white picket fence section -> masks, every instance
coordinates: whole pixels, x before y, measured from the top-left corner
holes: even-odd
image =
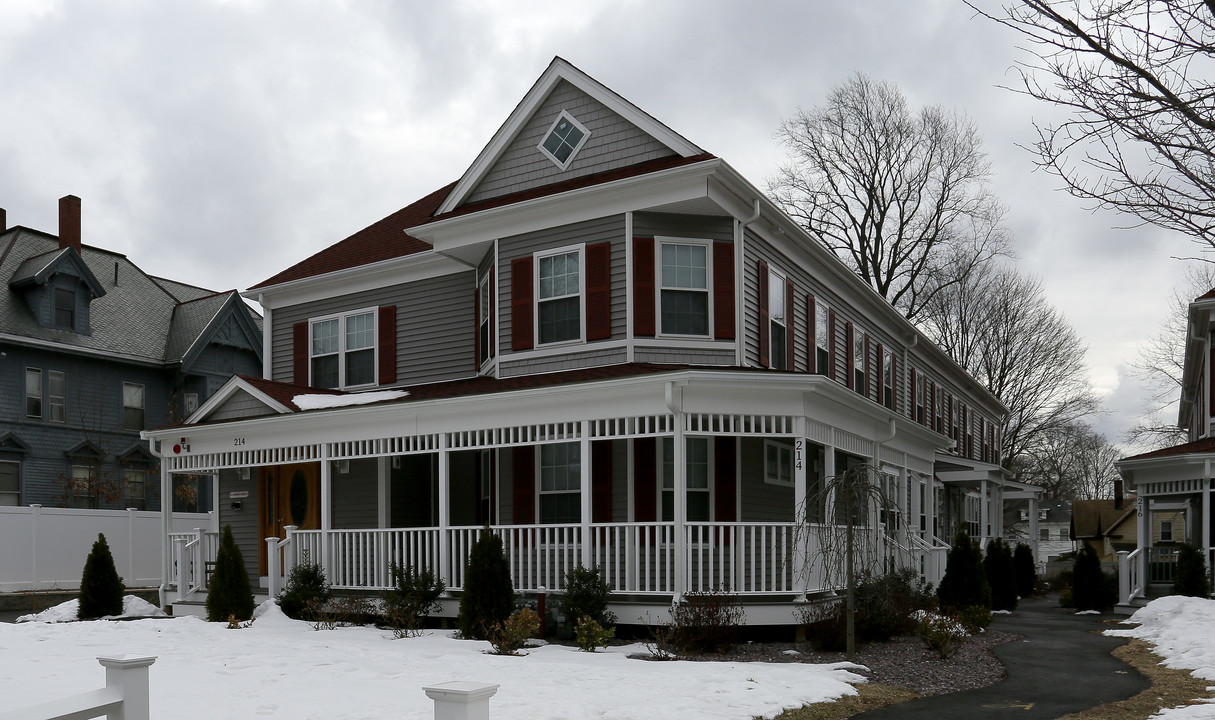
[[[46,508],[35,505],[26,507],[0,507],[0,577],[0,592],[40,590],[78,590],[84,563],[99,533],[105,535],[119,573],[127,587],[153,587],[161,584],[163,535],[160,512],[155,511]],[[215,530],[215,519],[211,513],[173,513],[172,531],[182,532],[199,528]]]

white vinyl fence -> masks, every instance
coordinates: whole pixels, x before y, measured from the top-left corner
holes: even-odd
[[[105,535],[118,572],[127,587],[152,587],[160,584],[163,540],[160,512],[155,511],[70,509],[31,506],[27,507],[0,507],[0,592],[39,590],[78,589],[84,563],[99,533]],[[185,531],[194,529],[215,530],[211,513],[173,513],[172,531]]]

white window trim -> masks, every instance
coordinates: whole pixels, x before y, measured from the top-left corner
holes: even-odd
[[[44,419],[46,415],[45,394],[45,378],[44,371],[40,368],[30,367],[26,367],[22,376],[23,381],[24,417],[30,419]],[[39,404],[39,415],[33,415],[29,414],[29,400],[32,396],[29,391],[29,377],[32,372],[38,373],[38,392],[37,396]]]
[[[581,457],[581,444],[577,441],[570,442],[536,444],[534,450],[534,486],[535,490],[534,509],[535,525],[551,525],[558,526],[579,524],[577,523],[547,523],[543,521],[541,498],[545,495],[577,494],[581,500],[581,493],[590,489],[582,487],[581,478],[581,463],[590,460]],[[547,491],[543,489],[543,462],[542,447],[562,444],[573,445],[579,447],[579,464],[580,469],[578,490],[551,490]]]
[[[480,321],[477,328],[477,336],[478,350],[482,355],[480,364],[482,369],[489,363],[494,355],[494,326],[489,320],[493,313],[494,301],[490,278],[493,274],[492,265],[490,270],[485,273],[478,281],[478,311],[481,312],[481,305],[487,306],[487,310],[481,313]],[[482,348],[482,327],[487,327],[487,343],[488,347]]]
[[[765,439],[762,460],[764,468],[764,479],[765,483],[784,487],[794,487],[796,480],[796,470],[794,466],[794,448],[792,444],[787,444],[773,440]],[[788,452],[789,457],[790,477],[789,481],[784,481],[777,477],[770,476],[768,472],[767,460],[768,450],[769,446],[774,446],[778,448],[780,453]]]
[[[338,341],[339,345],[337,352],[338,360],[338,386],[332,389],[346,390],[370,388],[378,386],[379,370],[379,354],[378,350],[379,330],[379,305],[364,308],[308,318],[308,367],[309,385],[313,386],[313,360],[315,356],[313,352],[313,329],[317,323],[338,319],[339,323]],[[346,347],[346,333],[345,322],[346,318],[369,313],[372,317],[372,343],[371,347],[373,360],[372,382],[358,385],[345,385]]]
[[[772,351],[773,335],[771,328],[773,324],[779,324],[784,329],[786,348],[780,355],[782,363],[787,359],[787,348],[794,340],[790,331],[790,316],[793,312],[792,308],[788,306],[787,300],[788,292],[788,278],[787,274],[769,265],[768,294],[769,319],[768,338],[769,345],[768,352],[769,366],[775,368],[777,355]],[[771,311],[772,301],[772,280],[773,276],[781,278],[783,290],[781,300],[782,304],[785,305],[784,320],[778,323]],[[786,367],[783,372],[792,372],[794,368]]]
[[[563,172],[570,166],[589,139],[591,132],[571,114],[563,109],[559,115],[542,135],[536,148]],[[544,146],[545,142],[554,131],[556,127],[563,119],[567,120],[583,133],[581,140],[572,149],[567,159],[563,162],[550,153]]]
[[[714,322],[713,293],[714,284],[713,267],[713,239],[655,236],[654,241],[655,292],[656,321],[658,337],[664,338],[701,340],[714,338]],[[707,318],[706,333],[701,335],[678,334],[665,332],[662,327],[662,292],[665,288],[662,283],[662,248],[663,244],[674,245],[697,245],[705,247],[706,255],[706,287],[704,291],[706,296]],[[672,290],[687,291],[697,291],[689,288],[672,288]]]
[[[585,243],[533,252],[533,335],[535,348],[552,348],[585,344],[586,330],[586,280]],[[542,301],[540,294],[540,262],[542,258],[565,254],[577,251],[579,274],[578,282],[579,312],[579,338],[543,343],[540,336],[540,305]],[[544,300],[553,300],[561,298],[548,298]]]
[[[687,487],[685,478],[685,493],[695,492],[708,494],[709,519],[705,521],[690,521],[686,519],[686,500],[685,504],[685,522],[716,522],[716,509],[715,444],[710,436],[685,436],[685,440],[702,440],[706,442],[707,481],[708,487],[704,489]],[[672,488],[668,491],[664,486],[665,440],[671,438],[673,452],[674,438],[670,436],[658,438],[656,456],[656,507],[659,518],[658,522],[673,522],[673,520],[661,520],[664,493],[671,492],[674,499],[674,478],[672,478]],[[687,455],[686,449],[684,455],[686,464]]]
[[[867,335],[864,329],[857,325],[853,325],[852,352],[853,358],[852,367],[848,369],[853,375],[854,391],[866,397],[870,395],[869,391],[872,380],[868,371]],[[856,372],[859,370],[866,386],[860,388],[856,378]]]

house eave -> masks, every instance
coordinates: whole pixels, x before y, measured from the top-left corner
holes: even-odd
[[[467,266],[431,249],[423,252],[410,254],[272,285],[242,292],[242,297],[257,302],[264,308],[272,310],[283,307],[363,290],[395,285],[426,278],[468,270]]]

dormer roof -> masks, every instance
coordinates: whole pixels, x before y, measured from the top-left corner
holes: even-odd
[[[28,258],[17,267],[10,279],[9,286],[15,289],[44,284],[55,274],[64,273],[80,278],[88,287],[94,299],[105,295],[106,291],[78,253],[72,247],[66,247]]]

